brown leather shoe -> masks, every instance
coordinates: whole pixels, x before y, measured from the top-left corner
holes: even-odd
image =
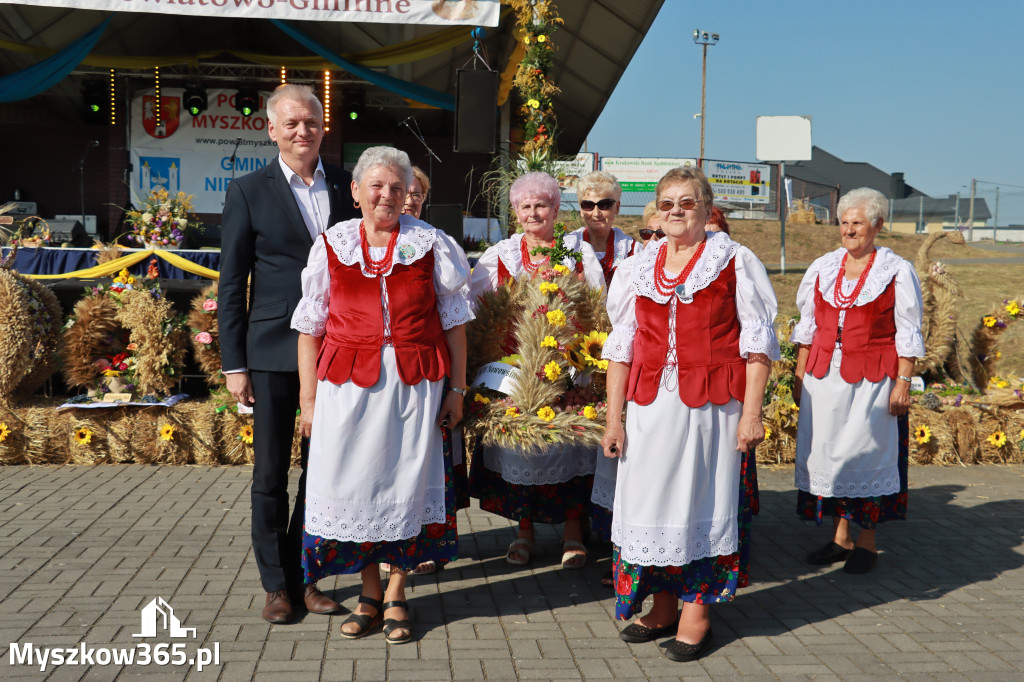
[[[288,623],[293,619],[294,613],[292,605],[286,590],[273,591],[266,594],[266,602],[262,612],[262,617],[269,622],[275,624],[283,624]]]
[[[338,603],[324,594],[317,588],[316,584],[311,584],[306,586],[304,597],[304,602],[307,609],[310,613],[321,614],[330,614],[337,613],[341,608]]]

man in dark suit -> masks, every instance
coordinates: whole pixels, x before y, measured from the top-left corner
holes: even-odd
[[[223,214],[222,253],[218,300],[219,329],[223,367],[229,392],[241,405],[251,405],[254,411],[254,466],[251,492],[253,549],[267,599],[261,615],[271,623],[287,623],[294,618],[293,602],[302,599],[310,613],[334,613],[340,607],[311,584],[303,587],[301,540],[305,496],[306,442],[302,446],[303,460],[295,506],[289,523],[288,477],[298,399],[297,334],[290,326],[292,314],[302,296],[300,276],[315,238],[334,223],[359,215],[350,200],[350,173],[320,162],[319,149],[324,135],[322,106],[309,87],[290,84],[278,87],[267,102],[269,136],[279,147],[280,155],[264,167],[235,180],[228,186]]]

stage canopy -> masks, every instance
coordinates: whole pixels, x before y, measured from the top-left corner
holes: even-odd
[[[465,12],[474,11],[482,24],[495,15],[498,26],[487,29],[483,43],[491,68],[503,73],[503,84],[509,83],[522,52],[510,8],[490,2],[350,1],[350,7],[419,7],[428,20],[434,21],[424,7],[447,8],[453,19],[426,23],[392,23],[342,19],[307,21],[286,15],[265,17],[253,11],[225,16],[200,16],[188,9],[191,3],[167,1],[148,11],[100,11],[80,8],[135,5],[155,7],[154,3],[96,0],[44,0],[46,5],[0,0],[0,79],[12,77],[48,59],[47,73],[52,79],[62,66],[71,72],[31,100],[74,119],[81,104],[81,79],[116,71],[129,77],[147,78],[158,65],[163,79],[196,79],[223,84],[251,79],[268,81],[279,67],[310,72],[330,68],[337,84],[368,84],[366,103],[398,121],[410,113],[452,108],[457,70],[468,64],[473,54],[472,19],[464,20]],[[553,77],[562,93],[553,100],[560,130],[559,150],[569,154],[579,149],[658,12],[663,0],[560,0],[555,4],[565,24],[556,32]],[[299,0],[273,5],[313,8],[346,6],[345,0]],[[262,7],[269,2],[232,0],[228,5]],[[66,66],[80,56],[85,39],[95,40],[75,67]]]

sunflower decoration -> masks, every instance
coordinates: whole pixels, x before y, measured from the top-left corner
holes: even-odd
[[[77,445],[84,446],[91,442],[93,434],[92,430],[86,427],[80,427],[73,432],[73,437],[74,441]]]
[[[923,424],[916,427],[914,433],[914,437],[917,443],[922,445],[926,444],[931,440],[932,434],[930,428],[926,425]]]
[[[165,441],[170,441],[173,439],[175,431],[175,426],[169,423],[165,423],[160,427],[159,438]]]
[[[11,431],[6,423],[0,422],[0,442],[3,442],[7,438]]]
[[[500,373],[505,376],[502,392],[482,380],[468,404],[464,425],[468,433],[480,437],[484,444],[516,449],[528,454],[554,444],[597,445],[602,437],[606,409],[604,383],[595,378],[603,369],[599,353],[610,328],[600,290],[593,291],[567,264],[576,261],[563,242],[564,226],[556,226],[555,246],[548,247],[551,265],[533,275],[527,274],[500,289],[508,293],[501,306],[509,311],[507,333],[501,344],[471,343],[468,366],[478,368],[495,363],[504,363]],[[494,326],[478,318],[469,324],[468,337],[476,339],[494,335]],[[489,319],[503,319],[507,316],[491,311]]]
[[[988,443],[997,448],[1002,448],[1007,442],[1006,434],[1002,431],[996,431],[987,437],[986,439]]]
[[[244,425],[239,429],[238,439],[247,444],[253,444],[253,427],[250,425]]]

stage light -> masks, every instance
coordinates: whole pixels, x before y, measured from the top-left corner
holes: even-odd
[[[258,89],[253,85],[244,85],[238,88],[235,98],[235,109],[243,116],[248,117],[260,109],[260,99]]]
[[[280,66],[280,84],[285,85],[287,82],[287,70],[285,66]]]
[[[197,82],[188,82],[183,94],[183,103],[187,111],[193,116],[197,116],[207,109],[208,103],[206,89],[202,85]]]
[[[324,120],[324,132],[329,132],[330,128],[331,112],[331,73],[328,69],[323,72],[323,98]]]
[[[101,123],[106,121],[108,113],[106,109],[108,101],[108,96],[104,83],[98,80],[88,80],[82,83],[81,89],[83,101],[83,114],[86,121],[90,123]]]
[[[116,125],[116,78],[115,69],[111,68],[109,72],[109,125]]]
[[[161,106],[162,108],[159,66],[154,67],[155,72],[154,79],[155,103],[154,107],[155,125],[155,129],[160,132],[163,128]]]
[[[344,99],[347,115],[350,120],[355,121],[364,113],[365,107],[365,92],[362,90],[352,90],[345,93]]]

